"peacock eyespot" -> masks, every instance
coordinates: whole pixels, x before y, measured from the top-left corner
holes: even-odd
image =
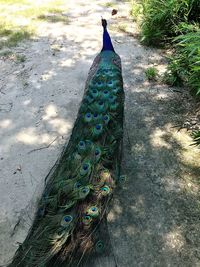
[[[96,251],[100,253],[104,250],[104,243],[100,240],[96,243],[95,248],[96,246]]]
[[[86,115],[87,118],[90,118],[91,116],[90,112],[89,114],[88,112]]]
[[[84,164],[83,166],[83,170],[87,170],[89,166],[87,165],[89,164]]]
[[[92,220],[92,217],[90,215],[84,214],[83,217],[83,222],[85,226],[86,224],[86,226],[91,224]]]
[[[85,194],[89,192],[89,188],[87,187],[85,187],[82,189],[82,193],[83,193]]]
[[[82,141],[80,141],[79,144],[80,146],[84,146],[84,142]]]
[[[97,246],[99,247],[97,248],[103,248],[103,244],[101,243],[100,242]]]
[[[101,190],[103,195],[106,195],[110,193],[110,187],[106,185],[102,187]]]
[[[72,216],[71,215],[67,215],[64,217],[64,221],[67,222],[71,222],[72,220]]]
[[[104,104],[103,101],[99,101],[99,105],[102,106]]]
[[[105,92],[104,90],[104,94],[108,94],[108,93],[107,89]]]
[[[80,188],[81,187],[81,183],[80,182],[76,182],[74,186],[76,188]]]
[[[101,129],[101,125],[97,124],[99,125],[96,125],[96,129],[99,130]]]
[[[69,226],[73,219],[74,218],[70,215],[66,215],[62,218],[61,222],[61,226],[65,227]]]
[[[121,175],[119,178],[119,182],[122,183],[126,182],[127,178],[126,175]]]
[[[96,149],[95,154],[97,157],[100,153],[100,151],[98,150],[97,151]]]
[[[91,216],[93,218],[97,218],[99,215],[99,210],[97,206],[91,206],[87,211],[87,215]]]
[[[90,220],[92,218],[88,215],[86,215],[85,218],[86,220]]]
[[[96,118],[98,117],[98,114],[96,113],[95,112],[93,116]]]

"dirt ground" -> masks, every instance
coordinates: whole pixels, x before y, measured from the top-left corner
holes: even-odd
[[[23,241],[31,225],[37,202],[44,187],[44,179],[56,160],[70,135],[82,97],[87,74],[94,58],[101,48],[102,30],[100,24],[100,15],[105,16],[109,20],[111,34],[116,51],[121,56],[123,68],[124,86],[126,96],[123,160],[122,164],[123,172],[128,177],[124,187],[117,190],[108,217],[108,224],[113,250],[114,260],[98,263],[94,266],[119,267],[167,267],[171,266],[190,267],[200,267],[200,200],[199,189],[200,163],[199,159],[200,149],[191,145],[192,139],[185,129],[178,131],[175,126],[183,123],[192,106],[187,101],[191,101],[186,89],[180,88],[174,92],[174,89],[162,84],[148,82],[145,77],[145,70],[150,66],[155,66],[161,74],[165,69],[166,63],[162,50],[155,50],[142,46],[136,37],[137,27],[128,16],[129,12],[129,4],[121,1],[113,2],[119,13],[112,19],[110,15],[112,7],[106,7],[104,1],[79,0],[75,1],[70,0],[68,9],[64,15],[70,19],[67,25],[60,22],[42,22],[37,36],[33,40],[24,42],[12,50],[26,59],[21,63],[12,59],[0,58],[0,130],[1,134],[0,155],[0,265],[6,265],[12,257],[19,244]]]

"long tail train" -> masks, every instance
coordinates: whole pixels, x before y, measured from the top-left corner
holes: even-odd
[[[107,206],[112,196],[115,187],[122,177],[120,173],[121,150],[123,134],[123,120],[124,98],[123,83],[121,71],[121,61],[119,56],[115,52],[109,35],[107,31],[107,24],[106,20],[102,20],[103,31],[103,46],[102,50],[95,59],[90,69],[86,83],[85,90],[76,121],[68,144],[61,156],[56,163],[53,169],[46,179],[46,186],[40,201],[37,213],[32,227],[27,237],[23,243],[18,249],[12,262],[9,267],[59,267],[79,266],[86,256],[106,250],[101,226],[106,219]]]

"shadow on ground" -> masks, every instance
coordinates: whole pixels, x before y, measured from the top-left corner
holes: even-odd
[[[200,228],[199,215],[200,208],[199,183],[200,170],[198,161],[199,153],[198,149],[190,145],[192,141],[184,130],[180,132],[174,126],[181,124],[188,111],[185,104],[189,101],[184,90],[180,93],[172,93],[166,86],[149,84],[141,81],[137,84],[137,80],[140,74],[134,74],[135,67],[125,67],[124,81],[128,80],[130,74],[135,82],[132,86],[128,81],[125,87],[126,93],[124,147],[122,167],[124,173],[128,178],[124,188],[119,190],[116,194],[109,218],[109,228],[118,266],[194,266],[200,266],[200,237],[199,232]],[[143,69],[139,70],[144,73]]]

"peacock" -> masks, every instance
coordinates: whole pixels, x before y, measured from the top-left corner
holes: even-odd
[[[106,250],[106,239],[103,235],[102,225],[105,225],[107,209],[117,184],[123,182],[125,178],[121,173],[120,166],[122,151],[124,104],[124,95],[122,74],[120,57],[114,50],[111,39],[107,30],[107,21],[102,18],[103,34],[103,46],[101,51],[96,57],[89,71],[83,97],[69,142],[64,148],[58,160],[46,178],[45,188],[40,200],[33,224],[25,240],[19,247],[9,267],[59,267],[80,266],[86,257],[90,257],[96,253],[101,253]]]

